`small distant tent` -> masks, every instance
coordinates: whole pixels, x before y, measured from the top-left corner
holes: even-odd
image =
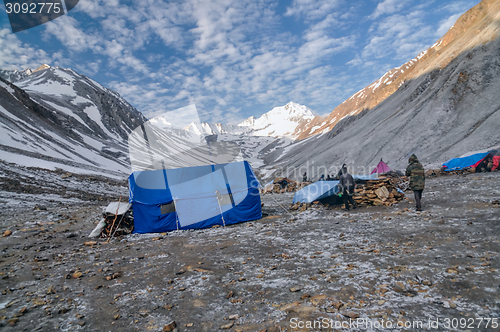
[[[340,188],[338,187],[339,181],[318,181],[307,186],[303,188],[295,193],[293,203],[301,202],[302,203],[311,203],[314,201],[319,201],[324,204],[326,203],[331,204],[338,204],[342,202],[342,200],[339,196],[340,192]],[[372,174],[367,176],[359,175],[352,175],[355,181],[363,181],[374,180],[378,179],[378,174]]]
[[[372,174],[379,174],[386,173],[392,171],[392,169],[381,159],[377,166],[375,168],[371,173]]]
[[[137,171],[132,173],[129,177],[129,201],[132,205],[134,216],[134,233],[145,233],[164,232],[176,230],[208,228],[217,225],[228,225],[262,218],[259,183],[251,167],[247,161],[224,164],[168,169]]]
[[[496,150],[492,150],[487,152],[483,152],[470,155],[465,157],[455,158],[449,160],[442,165],[445,171],[450,171],[461,170],[469,168],[476,168],[483,162],[487,159],[491,158],[493,162],[493,166],[492,170],[498,168],[498,163],[500,154],[500,149]],[[495,168],[495,161],[497,165]]]

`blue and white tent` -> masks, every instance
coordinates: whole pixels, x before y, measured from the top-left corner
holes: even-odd
[[[134,233],[141,233],[164,232],[181,229],[199,229],[211,227],[215,225],[228,225],[246,221],[256,220],[262,217],[259,189],[259,183],[251,167],[247,161],[224,164],[168,169],[137,171],[132,173],[129,178],[129,201],[132,205],[134,216]]]

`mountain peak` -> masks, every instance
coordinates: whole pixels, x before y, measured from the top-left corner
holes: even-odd
[[[275,107],[270,111],[257,118],[252,116],[237,125],[240,126],[248,127],[253,131],[253,135],[260,136],[286,137],[295,138],[294,134],[298,126],[308,122],[314,118],[313,112],[306,106],[291,101],[283,106],[279,106]]]
[[[46,64],[43,64],[39,66],[39,67],[32,71],[32,73],[40,71],[51,68],[51,66]]]

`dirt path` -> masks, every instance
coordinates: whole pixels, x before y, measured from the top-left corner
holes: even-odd
[[[0,238],[0,329],[7,331],[162,331],[169,322],[175,321],[178,331],[218,331],[222,326],[231,331],[319,331],[319,328],[307,328],[307,322],[330,326],[320,331],[370,330],[365,324],[418,324],[412,330],[446,331],[447,318],[451,324],[465,318],[469,328],[455,330],[483,331],[500,329],[485,328],[485,320],[479,328],[480,318],[500,318],[500,262],[499,258],[500,210],[492,201],[500,199],[500,178],[497,174],[447,176],[428,180],[423,202],[424,212],[415,214],[409,201],[391,207],[363,208],[350,213],[318,207],[292,216],[282,211],[274,199],[288,207],[293,195],[263,196],[265,218],[259,221],[203,230],[129,236],[106,243],[103,239],[94,245],[85,245],[88,235],[100,217],[101,205],[49,205],[46,210],[3,209],[0,213],[1,231],[11,230],[11,236]],[[350,322],[348,317],[361,319],[356,327],[342,328],[337,325]],[[434,324],[438,319],[439,328],[428,327],[429,320]]]

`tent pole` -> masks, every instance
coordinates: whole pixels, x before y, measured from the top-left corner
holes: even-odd
[[[220,192],[216,191],[216,194],[219,207],[221,218],[223,222],[223,226],[225,227],[225,225],[226,227],[225,222],[222,211],[219,198],[219,193]]]
[[[177,210],[176,204],[176,200],[174,197],[173,200],[175,209],[176,217],[176,222],[177,230],[179,230],[179,222]]]

